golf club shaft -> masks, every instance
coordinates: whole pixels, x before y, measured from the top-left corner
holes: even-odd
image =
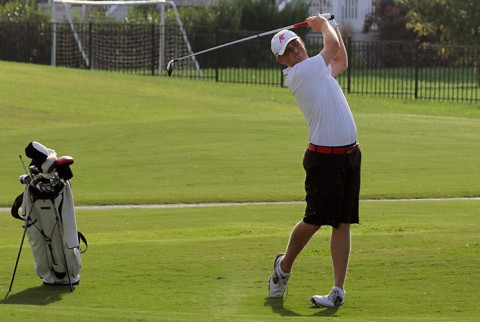
[[[13,273],[11,279],[8,291],[7,292],[4,299],[6,299],[11,291],[12,289],[16,273],[19,261],[23,246],[26,234],[26,232],[29,226],[28,225],[33,208],[33,203],[28,214],[24,222],[24,229],[17,257]]]
[[[292,25],[265,32],[255,35],[234,41],[217,46],[208,49],[195,53],[175,59],[175,61],[179,61],[190,58],[190,57],[195,56],[211,51],[218,49],[235,44],[246,41],[262,37],[268,35],[273,34],[285,29],[294,29],[302,27],[307,26],[307,22],[301,22]]]
[[[28,228],[28,216],[26,221],[25,219],[25,225],[20,245],[16,261],[12,275],[8,291],[7,292],[4,299],[6,299],[11,291],[12,289],[19,261],[22,250],[25,237],[27,228]],[[21,155],[19,155],[22,165],[26,174],[28,174],[25,164]]]
[[[26,233],[27,227],[27,223],[25,220],[25,225],[24,230],[21,241],[19,250],[17,256],[16,262],[15,264],[14,271],[13,271],[10,283],[9,288],[6,294],[4,299],[6,299],[11,291],[13,286],[14,281],[20,257],[22,250],[23,245]]]
[[[19,157],[21,161],[23,168],[25,172],[25,174],[27,174],[28,176],[29,172],[27,170],[27,169],[23,160],[22,155],[19,155]]]
[[[55,198],[54,198],[52,199],[51,200],[53,209],[55,214],[57,225],[56,224],[60,238],[61,243],[61,247],[67,276],[70,288],[70,291],[73,292],[74,290],[72,282],[70,275],[70,272],[68,268],[68,265],[65,253],[63,230],[63,221],[62,221],[56,205],[55,202]]]

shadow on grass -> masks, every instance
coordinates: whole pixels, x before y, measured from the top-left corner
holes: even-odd
[[[22,291],[18,293],[10,294],[6,299],[0,300],[0,304],[8,304],[35,305],[44,306],[61,300],[63,295],[63,294],[71,292],[69,285],[60,285],[50,286],[40,285],[42,286],[33,287]]]
[[[338,307],[330,308],[329,307],[323,308],[319,308],[315,306],[312,306],[313,309],[320,310],[312,315],[315,316],[333,317],[336,316],[337,310],[338,312]]]
[[[276,298],[266,297],[265,300],[265,306],[270,306],[272,309],[272,311],[282,316],[301,316],[301,314],[292,311],[285,308],[284,305],[284,299],[282,298]]]
[[[321,309],[315,306],[312,306],[312,309],[320,310],[311,315],[306,315],[295,312],[284,307],[284,298],[274,298],[266,297],[264,306],[270,306],[273,312],[278,314],[282,316],[323,316],[327,317],[328,316],[335,316],[338,308],[327,308]]]

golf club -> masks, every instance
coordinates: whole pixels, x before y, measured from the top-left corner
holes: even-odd
[[[32,206],[26,218],[24,224],[24,229],[17,257],[12,275],[10,283],[9,288],[4,298],[5,299],[7,298],[12,289],[19,261],[23,246],[26,233],[27,230],[29,226],[28,223],[29,222],[33,207]],[[19,157],[23,166],[25,173],[28,174],[27,170],[26,169],[25,164],[21,155],[19,155]]]
[[[246,41],[259,38],[268,35],[273,34],[285,29],[295,29],[309,25],[305,22],[301,22],[292,25],[265,32],[255,35],[244,38],[234,41],[217,46],[195,53],[189,55],[174,59],[169,61],[166,68],[167,70],[168,76],[171,76],[173,69],[173,63],[184,60],[189,58],[195,56],[231,45]],[[334,15],[331,15],[329,19],[330,20],[334,19]]]

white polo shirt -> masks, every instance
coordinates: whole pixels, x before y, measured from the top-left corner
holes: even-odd
[[[283,73],[286,77],[286,84],[294,95],[297,102],[305,117],[309,127],[309,141],[316,145],[332,147],[349,145],[357,141],[357,131],[354,119],[348,104],[339,84],[331,74],[332,70],[331,66],[326,66],[325,62],[322,56],[318,54],[299,63],[292,67],[284,69]]]

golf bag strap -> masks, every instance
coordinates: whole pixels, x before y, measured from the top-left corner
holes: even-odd
[[[18,219],[23,221],[26,219],[19,215],[18,211],[19,209],[22,205],[23,201],[23,197],[24,193],[23,192],[18,196],[17,196],[11,208],[11,215],[16,219]]]
[[[77,232],[79,240],[83,242],[85,245],[86,246],[84,250],[83,250],[80,248],[81,253],[85,253],[88,248],[88,243],[85,236],[80,232],[79,231]]]

